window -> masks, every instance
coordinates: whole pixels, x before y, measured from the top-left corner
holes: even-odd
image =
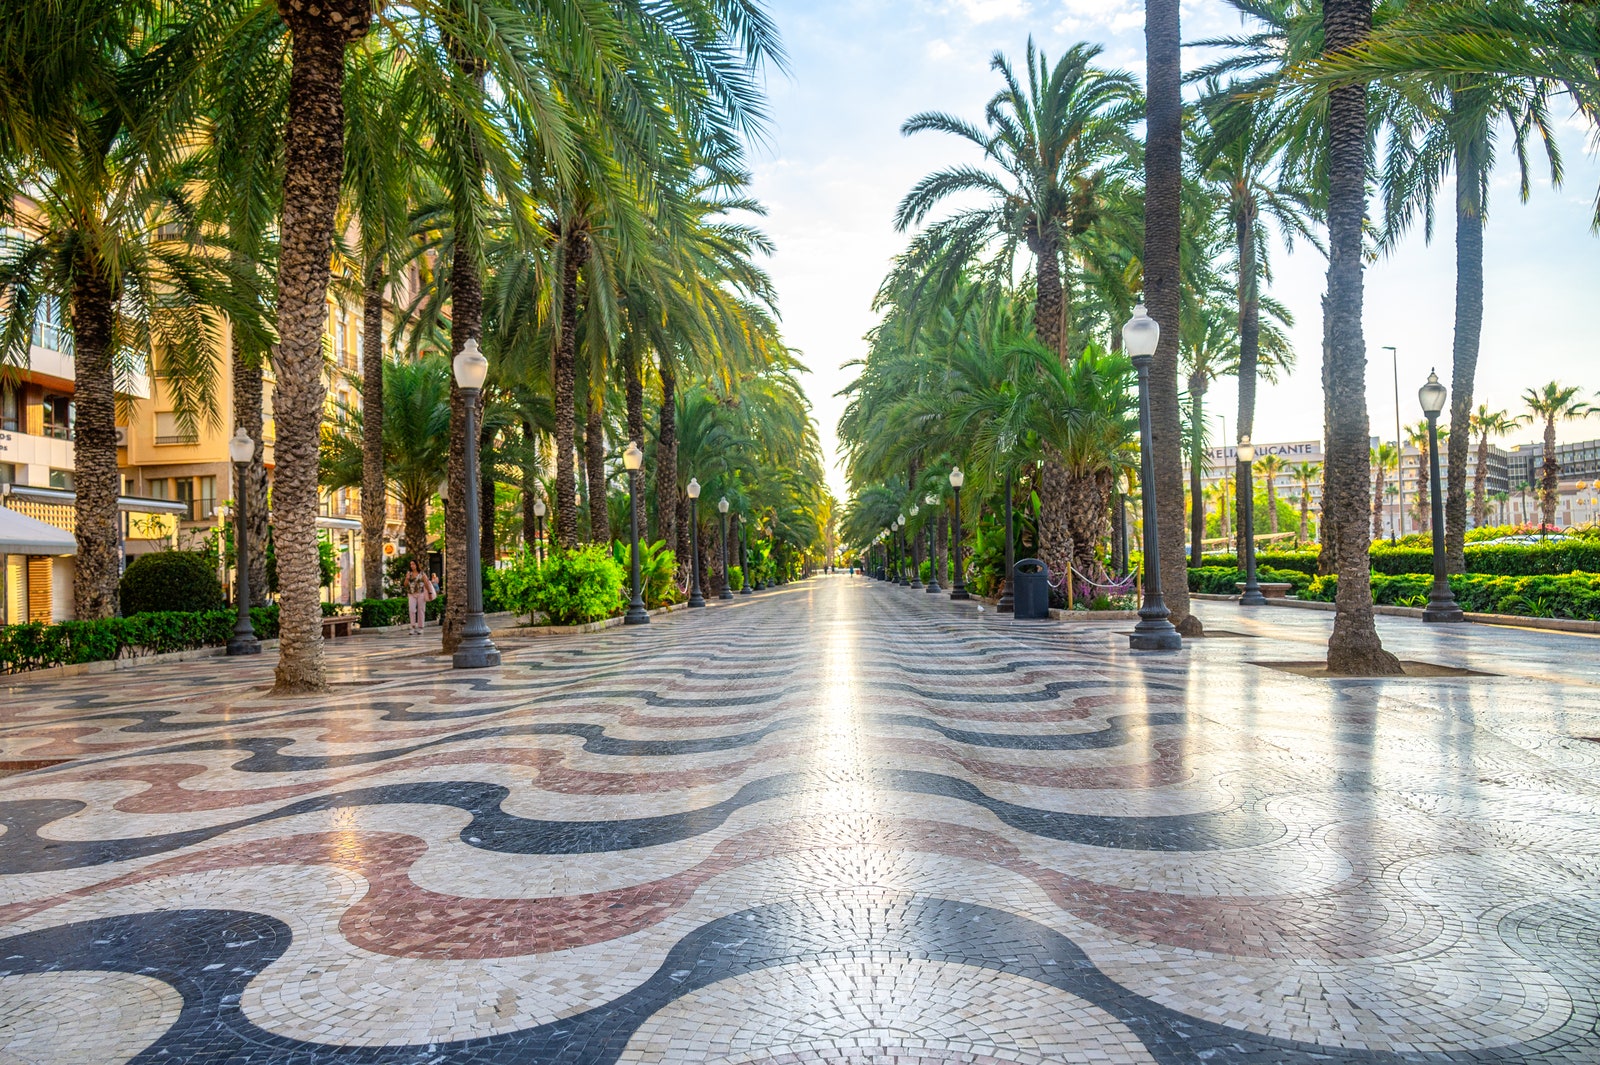
[[[70,397],[58,394],[46,393],[43,398],[43,431],[45,436],[63,440],[72,440],[74,436],[75,416],[75,405]]]
[[[49,472],[49,487],[58,489],[73,490],[75,486],[73,471],[52,468]]]
[[[20,400],[15,387],[11,383],[0,384],[0,430],[16,432],[20,430],[21,422],[20,416],[21,412]]]
[[[176,500],[190,507],[190,516],[194,517],[194,483],[192,478],[174,478],[173,483],[176,490]]]
[[[15,465],[11,463],[0,463],[0,484],[15,484]]]
[[[38,302],[31,342],[35,346],[43,349],[70,353],[72,349],[71,337],[65,321],[65,311],[62,302],[53,296],[45,296]]]
[[[216,510],[216,479],[213,475],[196,478],[197,496],[195,510],[195,517],[200,518],[208,518],[214,515]]]
[[[334,310],[334,356],[338,364],[342,367],[347,365],[349,342],[347,317],[342,310]]]
[[[180,445],[197,443],[197,433],[183,431],[175,412],[157,412],[155,416],[155,444],[160,445]]]
[[[146,498],[161,499],[169,499],[169,481],[165,478],[157,478],[148,481],[145,492]]]

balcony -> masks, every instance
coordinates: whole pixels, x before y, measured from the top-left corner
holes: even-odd
[[[158,435],[154,437],[154,443],[158,446],[182,446],[198,444],[198,434],[172,434],[170,435]]]

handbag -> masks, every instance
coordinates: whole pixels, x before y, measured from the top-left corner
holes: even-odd
[[[435,582],[431,576],[427,580],[424,594],[425,596],[425,601],[431,601],[436,598]]]

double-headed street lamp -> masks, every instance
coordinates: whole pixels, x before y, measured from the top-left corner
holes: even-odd
[[[729,502],[725,496],[720,498],[717,507],[720,516],[719,521],[719,534],[721,561],[721,588],[718,595],[719,599],[730,600],[734,598],[730,584],[729,561],[727,542]]]
[[[1160,336],[1160,325],[1147,315],[1145,304],[1136,305],[1133,317],[1123,327],[1124,348],[1130,355],[1138,379],[1141,471],[1141,489],[1143,516],[1144,602],[1139,610],[1140,620],[1129,637],[1131,650],[1179,650],[1182,645],[1181,636],[1169,620],[1170,613],[1162,598],[1157,513],[1154,484],[1148,373]]]
[[[476,339],[468,339],[452,362],[455,380],[461,390],[465,413],[466,477],[463,495],[466,517],[467,612],[458,645],[452,657],[453,668],[483,668],[500,665],[501,655],[493,643],[483,613],[482,572],[480,549],[479,486],[481,482],[479,463],[477,417],[478,402],[488,369],[488,361],[481,353]]]
[[[630,506],[631,544],[631,600],[624,618],[624,625],[649,624],[650,618],[644,602],[641,576],[638,507],[638,476],[645,455],[636,441],[631,441],[623,454],[624,465],[628,474]]]
[[[964,472],[957,466],[950,471],[949,480],[954,493],[952,538],[950,547],[952,554],[952,588],[950,594],[951,600],[966,600],[970,597],[964,581],[964,569],[961,554],[962,532],[961,533],[959,494],[964,482]]]
[[[925,588],[926,593],[937,593],[943,591],[937,579],[936,544],[935,540],[938,515],[937,506],[939,501],[937,495],[931,492],[924,498],[930,509],[930,518],[928,524],[928,536],[930,571],[930,578]]]
[[[690,501],[691,507],[690,537],[691,543],[691,591],[687,606],[693,608],[706,607],[699,580],[698,539],[697,502],[702,488],[697,479],[692,477],[686,488],[686,493]]]
[[[229,455],[236,467],[235,550],[237,567],[236,592],[238,615],[233,635],[227,643],[226,655],[251,655],[260,653],[260,644],[254,632],[250,614],[250,592],[248,574],[249,549],[247,528],[246,485],[248,466],[254,455],[254,442],[242,425],[229,441]]]
[[[545,500],[541,497],[536,499],[533,507],[535,518],[535,544],[536,558],[541,568],[544,561],[543,532],[543,520],[547,512]]]
[[[1433,623],[1458,623],[1466,620],[1450,586],[1446,570],[1445,525],[1441,494],[1438,446],[1437,420],[1447,401],[1447,390],[1431,370],[1428,380],[1419,391],[1419,399],[1427,420],[1429,439],[1430,482],[1434,577],[1428,603],[1423,612],[1423,621]]]
[[[1240,493],[1245,501],[1239,516],[1240,538],[1244,556],[1246,581],[1240,600],[1240,606],[1266,605],[1266,600],[1258,585],[1254,528],[1254,505],[1253,462],[1255,451],[1249,434],[1240,437],[1237,447],[1237,459],[1244,467],[1244,477]]]

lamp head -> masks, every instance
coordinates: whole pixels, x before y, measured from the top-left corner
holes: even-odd
[[[1251,437],[1247,434],[1240,437],[1237,447],[1237,456],[1240,461],[1247,464],[1252,463],[1255,456],[1255,450],[1251,441]]]
[[[642,466],[644,454],[636,441],[631,441],[623,454],[624,467],[630,471],[638,471]]]
[[[699,498],[701,491],[701,486],[696,478],[692,478],[686,487],[687,497],[693,500]]]
[[[547,512],[547,507],[544,500],[542,498],[535,500],[534,509],[534,513],[537,518],[543,518]]]
[[[250,462],[254,453],[254,442],[244,427],[240,425],[228,444],[230,458],[236,464],[244,464]]]
[[[1150,318],[1145,305],[1141,303],[1134,308],[1134,316],[1123,326],[1123,337],[1124,347],[1131,357],[1152,357],[1158,346],[1160,335],[1160,326],[1154,319]]]
[[[919,506],[914,502],[909,509],[909,514],[912,518],[916,517],[919,512]]]
[[[719,513],[726,514],[729,512],[730,506],[728,499],[724,496],[719,499],[717,506]]]
[[[953,489],[959,490],[964,484],[964,474],[958,465],[952,468],[949,477],[949,482]]]
[[[1428,380],[1419,391],[1419,398],[1422,408],[1426,414],[1437,415],[1444,408],[1447,398],[1447,391],[1445,386],[1438,380],[1436,372],[1431,371]]]
[[[925,498],[925,502],[931,507],[937,505],[938,501],[938,497],[935,493],[929,492]]]
[[[481,353],[477,340],[473,338],[466,341],[460,353],[456,355],[453,361],[453,369],[456,382],[462,389],[481,389],[487,376],[488,368],[488,361]]]

